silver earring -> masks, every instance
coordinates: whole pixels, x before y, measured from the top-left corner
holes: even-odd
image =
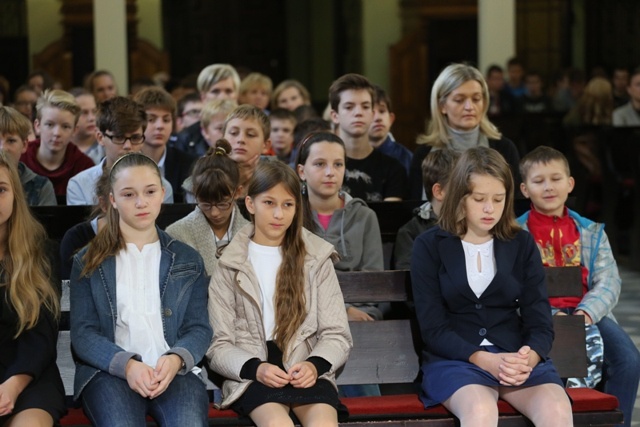
[[[307,193],[307,185],[306,181],[302,181],[301,186],[301,191],[302,195],[306,195]]]

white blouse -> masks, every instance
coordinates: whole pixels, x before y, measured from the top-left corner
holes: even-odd
[[[115,343],[127,351],[140,354],[144,363],[154,368],[159,358],[170,349],[165,339],[162,321],[159,278],[161,251],[160,241],[145,245],[140,252],[135,244],[127,243],[126,248],[118,252],[116,256],[116,286],[117,314],[115,337]]]
[[[496,269],[495,260],[493,249],[493,238],[487,242],[480,244],[474,244],[464,241],[462,243],[465,255],[467,277],[470,287],[476,296],[479,298],[489,285],[495,276]],[[485,338],[480,345],[485,346],[493,344]]]
[[[275,326],[275,311],[274,304],[276,285],[276,279],[277,273],[282,261],[282,255],[279,247],[260,245],[250,240],[248,249],[249,259],[256,273],[260,287],[262,299],[261,304],[263,322],[266,340],[272,340]]]

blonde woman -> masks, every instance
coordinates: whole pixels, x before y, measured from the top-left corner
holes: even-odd
[[[417,141],[419,145],[414,154],[410,172],[410,189],[411,199],[425,199],[426,195],[423,189],[421,163],[432,149],[450,149],[460,153],[470,148],[481,146],[493,148],[502,154],[509,165],[517,185],[520,183],[519,166],[519,154],[514,143],[503,136],[487,117],[489,106],[489,90],[481,72],[468,64],[453,64],[446,67],[434,82],[431,94],[431,117],[426,134],[419,136]]]

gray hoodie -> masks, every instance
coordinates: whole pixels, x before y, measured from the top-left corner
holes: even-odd
[[[316,211],[313,211],[313,216],[317,226],[313,233],[333,244],[341,259],[333,265],[337,271],[379,271],[384,269],[383,250],[379,224],[375,212],[367,206],[363,199],[353,198],[348,194],[341,191],[340,197],[344,200],[344,207],[334,211],[326,231],[321,227]],[[353,304],[377,320],[382,319],[382,314],[375,304]]]

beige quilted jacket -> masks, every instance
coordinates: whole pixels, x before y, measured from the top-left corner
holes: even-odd
[[[249,224],[241,229],[223,253],[209,285],[209,318],[214,331],[214,338],[206,354],[212,369],[226,378],[223,387],[223,399],[221,407],[226,408],[242,395],[252,381],[240,379],[240,372],[244,364],[252,358],[267,359],[267,349],[261,311],[261,296],[258,280],[247,256],[248,244],[253,232],[253,225]],[[342,295],[332,262],[333,246],[304,229],[303,239],[308,252],[305,261],[305,291],[307,315],[289,346],[288,359],[284,361],[285,369],[312,356],[319,356],[331,363],[331,370],[320,377],[329,380],[335,385],[335,371],[345,363],[352,345],[352,341]]]

